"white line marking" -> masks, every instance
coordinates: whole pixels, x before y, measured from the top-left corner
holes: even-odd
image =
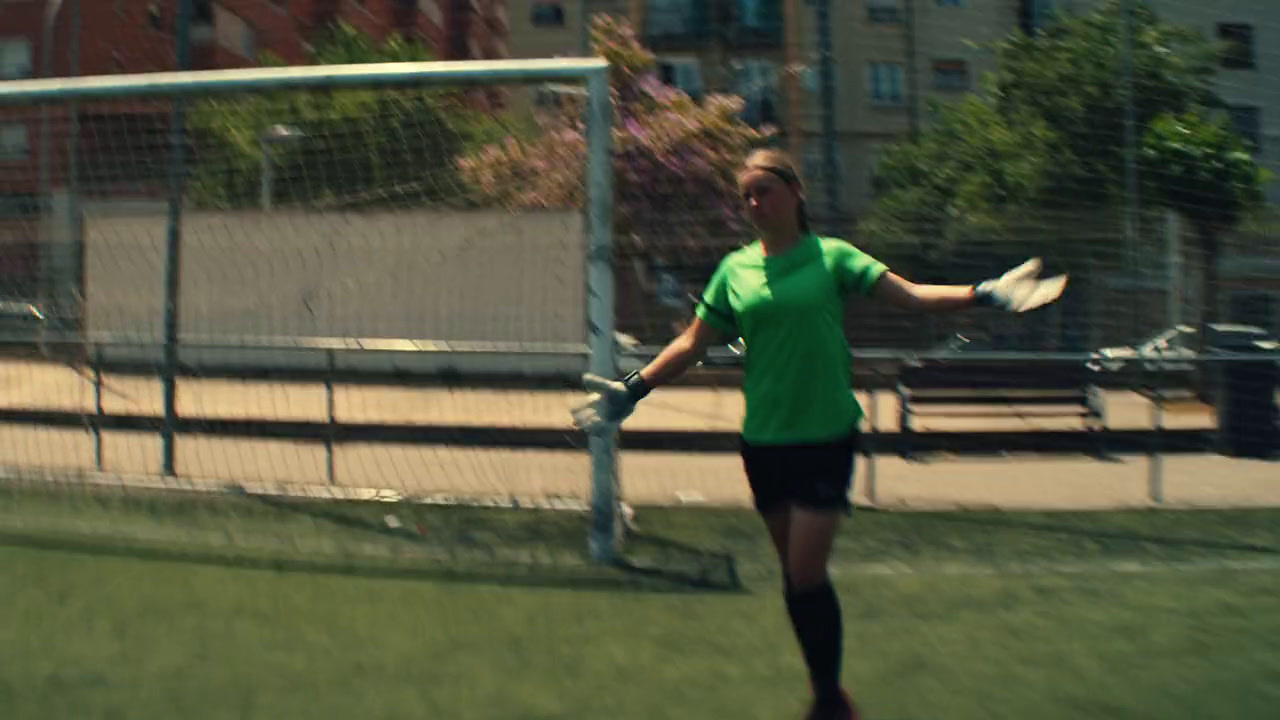
[[[919,564],[897,563],[833,563],[828,572],[833,576],[976,576],[1082,574],[1135,574],[1224,571],[1239,572],[1267,572],[1280,571],[1280,556],[1240,560],[1217,558],[1166,561],[1152,560],[1122,560],[1087,562],[1068,562],[1016,563],[984,565],[971,563],[930,563],[926,561]]]

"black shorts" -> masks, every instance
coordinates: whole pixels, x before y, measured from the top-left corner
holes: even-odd
[[[755,507],[760,513],[767,513],[786,505],[793,505],[816,510],[836,510],[848,513],[852,507],[849,498],[855,465],[855,457],[860,446],[859,435],[856,431],[843,439],[824,443],[771,445],[753,445],[740,438],[740,447],[745,471],[753,496]]]

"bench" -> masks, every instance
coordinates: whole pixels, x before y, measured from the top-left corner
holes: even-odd
[[[912,363],[900,368],[896,384],[896,393],[900,406],[899,424],[903,458],[912,456],[913,419],[921,417],[935,416],[958,417],[1080,417],[1096,456],[1105,456],[1102,439],[1106,423],[1104,401],[1100,390],[1092,381],[1091,372],[1081,364],[1050,366],[1039,364],[988,363],[948,359],[945,363]]]

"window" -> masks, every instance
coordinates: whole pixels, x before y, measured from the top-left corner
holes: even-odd
[[[868,19],[873,22],[882,23],[897,23],[902,21],[902,14],[899,5],[899,0],[866,0]]]
[[[146,14],[149,27],[153,30],[160,31],[164,30],[163,14],[158,4],[152,3],[147,7]]]
[[[1058,6],[1064,4],[1058,0],[1021,0],[1022,29],[1029,34],[1033,33],[1049,24],[1053,19],[1054,15],[1060,10]]]
[[[869,67],[869,92],[872,102],[877,105],[898,106],[903,104],[902,84],[903,86],[903,64],[897,63],[872,62]]]
[[[0,126],[0,161],[15,161],[26,160],[29,154],[28,131],[26,124],[16,123]]]
[[[215,17],[215,12],[212,0],[194,0],[192,7],[192,20],[193,24],[210,24],[214,23]]]
[[[249,59],[256,58],[256,33],[252,26],[235,14],[225,9],[220,5],[215,5],[214,30],[219,45],[228,50]]]
[[[760,31],[775,31],[781,26],[781,0],[736,0],[738,12],[738,22],[744,27]]]
[[[565,22],[563,5],[559,2],[535,2],[532,9],[532,24],[536,27],[563,27]]]
[[[699,35],[706,29],[700,26],[704,25],[705,3],[693,2],[689,0],[650,0],[647,4],[645,14],[646,32],[655,36],[672,36]]]
[[[21,217],[28,217],[36,215],[41,211],[41,201],[39,196],[32,194],[20,193],[16,194],[0,194],[0,218]]]
[[[702,97],[704,89],[700,63],[697,59],[689,58],[659,58],[658,63],[658,75],[663,83],[678,88],[696,100]]]
[[[933,60],[933,87],[938,90],[968,90],[970,85],[968,66],[966,60],[956,59]]]
[[[1231,125],[1234,130],[1240,137],[1248,148],[1255,153],[1261,150],[1261,113],[1260,108],[1254,106],[1230,105],[1227,110]]]
[[[754,59],[740,62],[736,70],[734,92],[742,97],[745,102],[741,116],[743,121],[754,127],[779,124],[778,111],[778,74],[776,64],[770,61]]]
[[[774,47],[781,44],[783,35],[782,0],[716,0],[733,6],[723,17],[722,22],[726,23],[724,36],[728,43],[759,47],[763,46]]]
[[[1218,37],[1225,45],[1221,59],[1223,67],[1233,69],[1255,69],[1254,33],[1252,25],[1221,23],[1218,27]]]
[[[8,38],[0,40],[0,79],[17,79],[31,77],[32,73],[32,49],[30,41],[25,38]]]
[[[418,5],[420,12],[426,15],[431,22],[438,27],[442,27],[444,23],[444,15],[440,3],[435,0],[419,0]]]

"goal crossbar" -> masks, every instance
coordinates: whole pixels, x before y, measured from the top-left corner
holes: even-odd
[[[13,80],[0,83],[0,105],[64,103],[94,99],[118,99],[124,97],[155,96],[172,97],[186,95],[288,89],[402,85],[489,84],[517,82],[585,81],[608,73],[608,62],[598,58],[552,58],[547,59],[438,61],[205,70]]]

